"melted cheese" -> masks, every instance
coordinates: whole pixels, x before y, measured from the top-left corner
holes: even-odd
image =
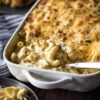
[[[30,14],[26,20],[24,25],[21,31],[24,31],[25,34],[24,39],[24,45],[27,46],[31,44],[35,45],[34,49],[36,54],[37,52],[39,57],[40,58],[37,57],[38,60],[35,59],[35,63],[33,60],[33,62],[27,58],[29,61],[28,63],[32,62],[30,63],[37,65],[40,65],[40,62],[45,62],[45,65],[50,67],[52,68],[55,63],[58,62],[59,62],[57,66],[65,66],[63,65],[67,63],[78,62],[83,62],[100,61],[100,3],[97,3],[93,0],[41,0],[41,1],[37,6]],[[51,56],[47,56],[49,52],[47,53],[45,53],[45,49],[48,48],[49,44],[49,42],[52,43],[53,43],[54,46],[59,46],[60,48],[60,52],[59,49],[55,51],[55,57],[53,57],[53,61],[55,58],[55,60],[54,64],[51,64],[52,60],[51,59],[51,63],[48,59],[48,57],[50,58]],[[41,48],[41,44],[42,43],[38,42],[42,40],[45,41]],[[23,63],[21,61],[18,60],[19,63]],[[28,49],[28,53],[29,52],[32,50]],[[43,59],[39,61],[38,62],[39,59]],[[45,42],[48,41],[50,41],[47,43]],[[52,47],[51,45],[50,49]],[[18,50],[17,54],[19,52]],[[59,59],[60,61],[60,62],[58,61]],[[36,42],[37,40],[37,43],[34,42]],[[59,47],[54,47],[57,48]]]
[[[40,4],[33,10],[28,18],[29,19],[33,21],[31,21],[27,20],[24,27],[25,32],[32,37],[31,40],[32,41],[34,37],[33,35],[33,37],[29,34],[34,34],[33,30],[41,32],[40,33],[39,37],[42,38],[49,39],[56,43],[57,42],[62,43],[62,42],[66,45],[66,49],[68,45],[72,50],[71,52],[72,56],[70,56],[70,54],[68,54],[71,60],[72,59],[75,61],[79,61],[79,59],[82,61],[91,61],[91,59],[87,59],[92,55],[89,51],[96,43],[100,43],[100,35],[98,38],[98,36],[100,33],[100,5],[95,3],[94,0],[42,0]],[[99,49],[99,47],[97,44],[96,48]],[[96,51],[98,52],[93,52],[95,53],[100,52],[100,51]],[[76,56],[75,59],[73,56]],[[82,49],[83,47],[84,49],[84,50]],[[93,48],[92,50],[94,50]]]

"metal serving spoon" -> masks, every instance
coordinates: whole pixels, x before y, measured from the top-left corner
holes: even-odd
[[[66,67],[69,67],[67,66],[75,68],[80,68],[93,69],[100,69],[100,62],[83,62],[79,63],[76,63],[66,64]]]
[[[25,97],[23,97],[23,100],[29,100]]]

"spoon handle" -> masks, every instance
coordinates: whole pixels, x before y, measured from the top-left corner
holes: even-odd
[[[81,62],[83,63],[78,63],[66,64],[66,68],[68,66],[76,68],[87,68],[96,69],[100,69],[100,62]]]

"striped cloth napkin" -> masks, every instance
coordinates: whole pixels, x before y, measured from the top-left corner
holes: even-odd
[[[0,72],[2,68],[2,72],[4,72],[4,68],[8,69],[3,65],[5,65],[3,61],[2,63],[3,55],[3,51],[6,44],[9,39],[12,35],[19,24],[22,20],[23,19],[23,15],[0,15]],[[2,73],[3,75],[5,74],[3,73]],[[1,73],[0,76],[2,76]]]

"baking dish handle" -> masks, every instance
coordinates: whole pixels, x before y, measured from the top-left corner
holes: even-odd
[[[53,81],[41,80],[36,78],[35,76],[31,75],[30,71],[24,69],[23,72],[23,73],[30,83],[34,86],[38,87],[39,88],[46,89],[50,89],[59,88],[65,85],[70,83],[72,81],[72,77],[67,76],[65,77],[54,81],[53,79]]]

